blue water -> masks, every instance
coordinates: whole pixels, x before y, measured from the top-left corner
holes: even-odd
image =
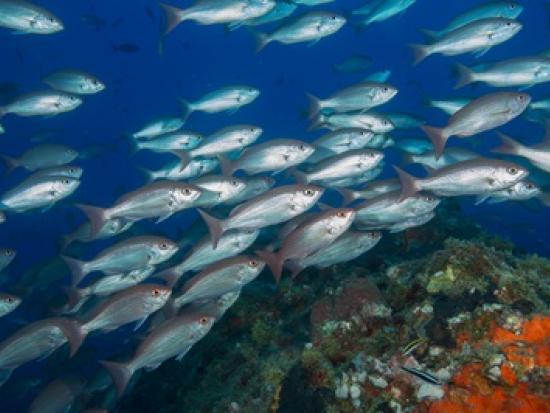
[[[23,93],[47,88],[40,81],[41,76],[58,69],[78,68],[98,76],[107,86],[106,92],[84,97],[84,104],[75,111],[52,118],[31,118],[7,117],[1,121],[8,132],[0,138],[0,153],[18,155],[30,146],[29,138],[40,131],[54,131],[53,140],[81,150],[93,149],[93,155],[76,163],[84,168],[82,184],[72,197],[45,213],[13,214],[0,228],[0,245],[16,248],[17,257],[8,270],[15,279],[33,264],[59,253],[58,242],[61,236],[75,229],[86,218],[71,204],[79,202],[108,207],[120,195],[145,183],[136,166],[158,167],[171,157],[144,152],[130,157],[126,135],[136,131],[154,117],[181,114],[180,98],[195,100],[205,93],[227,84],[247,84],[259,88],[262,94],[255,102],[232,115],[194,113],[184,128],[207,134],[230,124],[251,123],[265,128],[262,140],[285,137],[311,141],[326,131],[307,132],[308,120],[302,115],[307,106],[306,91],[322,97],[362,79],[365,74],[344,74],[335,72],[331,66],[354,54],[364,54],[373,58],[372,71],[391,69],[390,83],[399,88],[399,94],[379,111],[411,113],[425,119],[430,125],[444,125],[448,117],[435,109],[427,108],[423,102],[426,97],[479,96],[495,89],[482,85],[453,91],[452,63],[470,64],[538,53],[550,46],[548,18],[543,0],[524,1],[525,9],[519,20],[525,24],[522,31],[506,43],[495,47],[479,60],[467,54],[455,57],[433,56],[414,68],[408,44],[422,42],[421,28],[443,28],[453,16],[481,2],[474,0],[419,0],[404,14],[359,31],[349,22],[342,30],[312,46],[271,44],[256,55],[253,36],[244,28],[230,33],[222,26],[202,26],[189,22],[182,23],[164,41],[163,53],[159,54],[160,29],[163,24],[162,14],[156,2],[143,0],[109,1],[65,1],[41,0],[40,4],[61,18],[66,26],[63,32],[49,36],[14,35],[0,28],[0,82],[15,82]],[[491,232],[509,238],[518,246],[530,252],[550,256],[548,209],[527,208],[515,203],[474,206],[472,199],[463,199],[463,213],[474,218]],[[536,143],[544,135],[540,125],[517,119],[499,130],[530,143]],[[188,211],[157,226],[146,224],[144,228],[173,237],[198,217],[194,211]],[[487,132],[467,141],[451,140],[452,145],[472,146],[483,155],[499,143],[495,133]],[[347,12],[361,5],[364,1],[346,0],[323,5],[319,9]],[[97,30],[81,20],[85,13],[92,13],[106,20],[107,25]],[[0,181],[0,190],[10,188],[26,175],[19,170]],[[25,302],[13,316],[19,320],[36,312],[36,303]],[[539,85],[528,90],[536,101],[550,94],[550,85]],[[399,162],[398,153],[388,150],[384,176],[392,176],[391,164]],[[84,256],[89,258],[112,241],[86,245]],[[134,53],[115,52],[113,45],[133,43],[140,48]],[[422,130],[396,131],[395,136],[423,137]],[[18,327],[2,319],[0,337]],[[190,2],[172,2],[184,7]]]

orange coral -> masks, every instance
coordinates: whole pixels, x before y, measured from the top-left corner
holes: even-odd
[[[505,329],[495,325],[493,325],[490,335],[491,341],[497,344],[503,344],[512,343],[520,341],[527,343],[536,344],[542,343],[550,341],[550,316],[535,315],[532,319],[525,321],[522,327],[522,332],[519,336]]]

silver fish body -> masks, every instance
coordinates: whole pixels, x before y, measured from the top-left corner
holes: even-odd
[[[252,144],[260,137],[263,132],[262,128],[252,125],[236,125],[224,128],[214,133],[206,138],[199,147],[189,152],[190,157],[209,156],[231,152],[239,151]]]
[[[136,150],[142,150],[147,149],[156,152],[168,152],[182,150],[191,150],[197,147],[203,140],[203,136],[195,132],[185,131],[176,131],[150,138],[146,140],[142,139],[134,141]]]
[[[30,2],[22,0],[0,0],[0,26],[16,31],[17,33],[34,34],[51,34],[63,30],[63,23],[55,16],[50,12]]]
[[[203,192],[196,202],[196,207],[211,207],[222,203],[235,197],[245,189],[246,185],[245,181],[238,178],[215,175],[208,175],[194,180],[192,183],[199,188],[203,190]]]
[[[4,159],[7,163],[9,168],[22,167],[30,171],[33,171],[60,166],[70,163],[78,157],[79,153],[75,150],[64,145],[56,144],[42,144],[31,148],[24,152],[18,159],[14,159],[4,156]]]
[[[214,171],[219,165],[219,161],[215,158],[196,158],[189,161],[189,162],[182,170],[182,165],[180,161],[174,161],[167,164],[162,168],[154,171],[142,169],[149,181],[154,181],[163,179],[172,180],[180,180],[197,178]]]
[[[106,87],[104,83],[94,76],[81,71],[71,70],[62,70],[50,74],[44,77],[42,81],[52,88],[67,93],[81,95],[94,94],[103,91]]]
[[[140,130],[131,135],[135,139],[151,139],[156,137],[162,135],[174,132],[182,128],[185,122],[183,118],[177,117],[163,117],[154,120],[150,122]]]
[[[216,113],[226,111],[234,112],[241,107],[251,103],[259,96],[260,92],[258,89],[250,86],[240,85],[229,86],[223,87],[205,95],[195,102],[183,102],[186,108],[186,116],[189,116],[193,112],[199,111],[209,113]]]
[[[10,294],[0,293],[0,317],[6,316],[8,314],[14,311],[22,303],[22,299],[17,296]]]
[[[395,129],[395,127],[389,118],[383,115],[372,112],[354,112],[352,113],[338,113],[327,115],[320,113],[312,127],[313,128],[323,127],[332,130],[354,127],[366,129],[375,133],[376,134],[382,134],[390,132]]]
[[[41,91],[22,96],[18,98],[13,102],[0,108],[0,117],[11,113],[22,117],[39,116],[54,116],[66,112],[74,110],[83,103],[82,98],[62,92],[50,91]]]

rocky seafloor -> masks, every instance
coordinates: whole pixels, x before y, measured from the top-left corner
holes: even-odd
[[[117,407],[116,412],[216,413],[421,412],[439,413],[462,412],[505,413],[550,412],[550,261],[515,250],[512,243],[488,235],[472,221],[460,216],[457,204],[449,201],[430,224],[395,235],[387,236],[370,252],[355,261],[323,270],[307,269],[294,280],[286,278],[276,288],[267,271],[261,278],[245,288],[240,298],[211,331],[181,362],[169,361],[152,373],[142,373]],[[415,368],[433,375],[442,384],[432,384],[403,370],[401,366]]]

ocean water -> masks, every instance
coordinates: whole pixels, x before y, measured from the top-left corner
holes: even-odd
[[[193,113],[183,127],[207,135],[230,124],[247,123],[261,126],[264,130],[259,142],[281,137],[312,141],[327,131],[308,131],[306,91],[322,98],[361,80],[369,73],[389,69],[392,73],[388,82],[399,89],[397,97],[375,111],[407,113],[423,119],[430,125],[444,125],[449,116],[425,105],[426,98],[478,97],[497,89],[480,83],[455,91],[454,63],[471,65],[538,53],[550,47],[548,3],[542,0],[523,0],[525,9],[519,19],[524,25],[519,34],[479,58],[469,54],[449,57],[435,54],[415,67],[409,44],[423,42],[421,28],[442,28],[457,14],[482,2],[478,0],[418,0],[405,12],[386,21],[359,28],[350,12],[366,2],[359,0],[339,0],[313,7],[317,10],[330,10],[348,16],[348,22],[341,30],[311,46],[305,44],[285,45],[275,42],[256,54],[254,34],[244,27],[231,32],[223,25],[201,25],[186,20],[163,38],[164,16],[156,1],[140,0],[112,1],[91,0],[69,1],[39,0],[40,4],[64,21],[64,31],[50,35],[12,35],[8,29],[0,29],[0,83],[4,86],[0,106],[19,94],[47,89],[40,78],[57,69],[80,69],[95,75],[106,84],[106,91],[85,97],[82,106],[71,112],[48,118],[7,116],[0,120],[7,132],[0,137],[0,153],[15,157],[32,146],[31,138],[39,133],[51,132],[48,141],[66,144],[85,153],[84,157],[73,162],[84,169],[81,185],[74,194],[48,211],[8,215],[8,220],[0,226],[0,245],[16,249],[18,254],[5,272],[9,280],[1,288],[7,291],[32,267],[44,263],[60,254],[59,240],[87,219],[74,203],[109,206],[121,195],[144,184],[144,178],[138,167],[157,168],[173,157],[145,151],[132,155],[128,136],[156,117],[183,115],[182,99],[192,101],[213,90],[230,84],[247,84],[262,91],[257,100],[232,114]],[[518,250],[550,257],[548,209],[539,202],[474,205],[473,197],[459,198],[460,217],[473,220],[489,233],[510,240]],[[67,373],[89,377],[96,368],[98,359],[109,359],[116,354],[130,354],[134,344],[129,338],[134,335],[130,328],[104,337],[96,336],[83,348],[80,357],[63,368],[64,358],[55,353],[52,359],[27,365],[17,370],[11,380],[37,378],[37,384],[21,397],[4,394],[1,412],[24,412],[35,393],[49,381]],[[23,324],[48,316],[63,299],[62,287],[69,284],[69,272],[61,265],[52,276],[56,280],[36,290],[27,284],[21,307],[0,321],[0,338],[6,337]],[[188,228],[201,217],[192,208],[156,225],[151,221],[139,223],[139,233],[164,235],[174,240],[185,235]],[[520,117],[498,129],[530,145],[539,142],[544,133],[542,126]],[[468,139],[451,139],[449,146],[466,147],[488,157],[499,141],[493,130]],[[373,63],[367,71],[359,73],[340,73],[332,66],[355,54],[369,55]],[[75,249],[81,257],[90,258],[114,242],[110,239],[81,245]],[[392,165],[403,163],[399,150],[385,149],[385,167],[381,178],[395,176]],[[1,190],[6,191],[29,174],[19,169],[1,179]],[[535,101],[550,96],[550,84],[539,84],[527,90]],[[395,140],[402,137],[425,138],[421,129],[394,131]],[[90,23],[90,15],[102,20],[97,27]],[[188,7],[189,1],[173,1],[177,7]],[[279,182],[293,182],[291,177],[279,176]],[[330,195],[326,200],[336,206],[337,197]],[[422,174],[422,168],[411,167],[410,172]],[[195,411],[192,406],[182,406],[182,411]],[[268,32],[277,26],[272,24],[265,27]],[[309,7],[301,6],[298,12],[304,12]],[[132,50],[117,50],[127,45]]]

